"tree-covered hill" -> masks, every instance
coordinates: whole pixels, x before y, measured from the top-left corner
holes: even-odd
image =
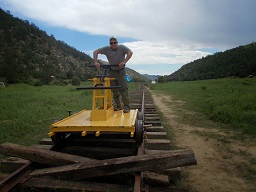
[[[40,30],[35,24],[24,21],[18,18],[14,18],[8,11],[6,12],[0,9],[0,78],[4,80],[8,83],[12,83],[23,82],[27,83],[36,79],[40,79],[43,83],[48,84],[51,80],[51,76],[55,76],[55,78],[64,79],[70,79],[75,76],[77,76],[82,80],[83,80],[89,77],[93,74],[93,69],[84,66],[87,64],[92,63],[92,58],[89,56],[79,51],[63,42],[56,40],[52,34],[52,36],[48,36],[45,31]]]
[[[187,64],[182,67],[177,71],[166,77],[166,81],[183,81],[198,80],[219,78],[230,77],[232,76],[237,77],[245,77],[253,75],[254,77],[256,74],[256,43],[252,43],[247,45],[241,46],[228,50],[204,57],[200,59],[194,61]]]
[[[94,76],[96,72],[95,68],[88,67],[88,65],[93,64],[93,59],[88,55],[68,45],[62,41],[56,40],[53,35],[49,36],[45,31],[41,30],[34,24],[26,20],[24,21],[11,15],[9,11],[5,11],[0,8],[0,81],[3,81],[7,83],[16,83],[21,82],[33,84],[39,81],[43,84],[49,84],[53,78],[61,81],[67,79],[78,78],[83,81]],[[144,81],[144,77],[134,71],[138,81]]]

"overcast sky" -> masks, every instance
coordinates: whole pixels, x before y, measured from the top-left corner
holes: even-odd
[[[143,74],[168,75],[179,69],[183,65],[204,56],[250,43],[256,41],[256,0],[0,0],[0,7],[5,10],[9,10],[13,16],[29,21],[35,24],[50,35],[53,34],[57,40],[61,40],[81,51],[92,56],[93,50],[103,46],[108,45],[110,36],[116,36],[121,44],[127,45],[135,53],[128,64],[129,67]]]

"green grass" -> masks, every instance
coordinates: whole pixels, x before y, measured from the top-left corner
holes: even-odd
[[[175,100],[181,100],[185,101],[188,108],[198,112],[201,112],[207,115],[210,119],[227,124],[230,129],[241,131],[243,133],[249,134],[256,135],[256,78],[223,78],[225,79],[204,80],[198,81],[176,82],[170,82],[168,83],[151,85],[151,89],[156,90],[163,93],[171,95]]]
[[[12,85],[0,90],[0,104],[1,102],[0,111],[1,109],[0,123],[1,127],[0,132],[0,143],[5,142],[11,142],[23,144],[30,144],[38,142],[41,138],[46,137],[49,130],[49,125],[55,121],[68,116],[67,110],[72,110],[73,112],[81,110],[85,108],[89,108],[91,104],[91,93],[88,91],[77,91],[74,86],[44,86],[38,87],[22,84],[15,84],[17,85]]]
[[[58,86],[54,85],[48,86],[37,86],[39,87],[23,84],[16,84],[0,89],[0,109],[1,113],[0,118],[0,143],[6,142],[10,142],[27,145],[36,144],[42,139],[46,137],[50,126],[54,121],[59,120],[68,116],[67,110],[72,110],[72,112],[77,112],[85,109],[90,110],[91,106],[92,90],[76,90],[76,86],[66,85],[68,86]],[[131,90],[136,88],[140,84],[136,83],[129,83],[129,89]],[[91,86],[90,82],[84,84],[80,86]]]

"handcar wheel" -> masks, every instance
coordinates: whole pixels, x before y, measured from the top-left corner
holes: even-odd
[[[52,141],[55,143],[64,141],[66,136],[66,133],[56,133],[55,135],[51,137]]]
[[[144,115],[140,110],[137,114],[137,119],[140,120],[144,120]]]
[[[143,141],[143,130],[144,132],[143,127],[143,122],[142,120],[138,120],[137,118],[135,125],[135,134],[136,142],[139,146]]]

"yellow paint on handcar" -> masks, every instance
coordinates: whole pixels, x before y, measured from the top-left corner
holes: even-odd
[[[51,131],[51,132],[48,133],[48,137],[51,137],[55,135],[55,133]]]
[[[92,131],[97,132],[95,131],[108,132],[135,132],[135,122],[137,115],[137,109],[135,110],[131,110],[130,113],[124,113],[121,111],[115,111],[113,115],[109,117],[107,121],[90,121],[90,110],[84,110],[78,113],[77,113],[51,125],[51,129],[50,132],[79,132],[88,131],[86,132]]]
[[[100,131],[97,131],[95,134],[96,138],[97,137],[100,135]]]
[[[83,131],[81,134],[81,136],[86,136],[87,135],[87,131]]]

